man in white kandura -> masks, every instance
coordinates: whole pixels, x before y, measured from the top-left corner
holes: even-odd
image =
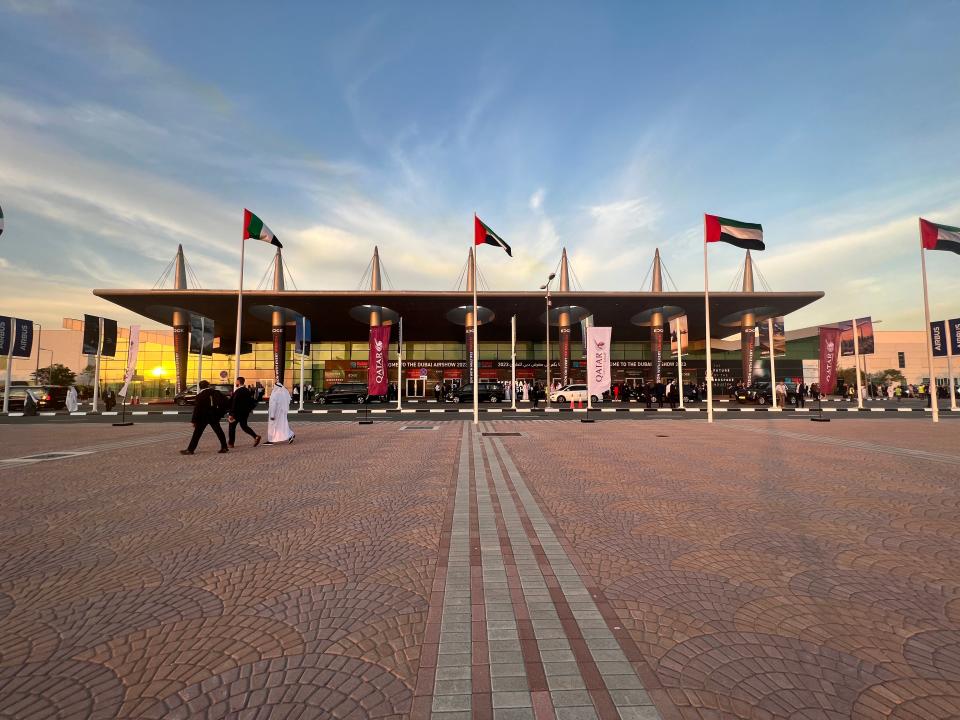
[[[288,412],[290,408],[291,396],[288,390],[280,383],[275,383],[269,397],[268,414],[267,445],[286,442],[291,444],[296,436],[290,428],[288,420]]]
[[[69,412],[76,412],[78,409],[78,395],[75,386],[69,386],[66,396],[66,407]]]

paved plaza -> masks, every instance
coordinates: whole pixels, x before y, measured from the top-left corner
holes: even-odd
[[[960,424],[915,418],[849,419],[821,424],[762,415],[714,424],[647,417],[586,425],[556,418],[486,419],[480,425],[418,415],[361,426],[354,418],[297,424],[295,444],[254,449],[246,443],[222,456],[205,436],[196,457],[181,457],[190,426],[167,422],[119,428],[93,423],[17,423],[0,427],[0,718],[407,718],[520,720],[858,718],[936,719],[960,716]]]

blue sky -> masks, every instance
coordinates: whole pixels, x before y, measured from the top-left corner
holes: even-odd
[[[89,311],[131,322],[132,316],[91,296],[92,287],[151,287],[180,243],[204,288],[235,288],[242,208],[249,205],[282,237],[293,278],[300,289],[356,289],[375,243],[396,288],[453,289],[467,254],[474,210],[515,247],[513,260],[488,248],[479,258],[491,289],[534,289],[568,248],[579,282],[587,289],[640,289],[656,246],[679,289],[702,289],[702,213],[707,212],[764,224],[768,250],[755,259],[772,290],[826,290],[827,298],[787,320],[793,327],[870,314],[892,329],[922,327],[917,216],[960,225],[960,56],[950,48],[960,15],[959,2],[649,3],[151,3],[0,0],[0,199],[7,221],[0,243],[1,312],[53,323]],[[930,258],[933,316],[960,315],[960,257],[942,252]],[[711,248],[711,286],[729,289],[743,251],[716,245]],[[271,259],[268,246],[250,248],[247,288],[255,286]]]

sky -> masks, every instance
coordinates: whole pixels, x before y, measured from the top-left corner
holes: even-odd
[[[91,288],[153,288],[180,243],[203,288],[236,289],[243,207],[250,207],[280,236],[292,279],[298,289],[357,289],[376,244],[393,289],[455,289],[472,240],[474,211],[513,246],[513,259],[489,246],[479,250],[483,288],[536,290],[567,248],[578,287],[591,290],[643,290],[655,248],[661,251],[670,289],[703,290],[703,213],[763,224],[767,249],[753,258],[771,291],[824,290],[826,297],[786,320],[793,328],[869,314],[885,323],[880,329],[923,328],[917,217],[960,226],[960,54],[952,49],[960,2],[563,2],[136,3],[89,0],[0,0],[0,201],[6,220],[0,243],[0,313],[52,324],[87,312],[136,323],[137,317],[92,295]],[[960,256],[928,252],[932,319],[960,316]],[[710,246],[711,289],[732,290],[744,251],[720,244]],[[272,260],[272,247],[253,242],[247,246],[246,288],[255,288]]]

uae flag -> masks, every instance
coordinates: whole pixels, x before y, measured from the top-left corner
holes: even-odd
[[[486,244],[504,249],[508,255],[512,257],[512,252],[510,246],[488,226],[484,223],[475,215],[475,245]]]
[[[244,210],[243,231],[243,239],[258,239],[276,246],[282,249],[282,244],[266,224],[257,216],[247,209]]]
[[[960,227],[935,224],[920,217],[919,221],[923,248],[930,250],[945,250],[960,254]]]
[[[709,215],[705,215],[706,232],[705,237],[706,242],[725,242],[747,250],[765,250],[765,245],[763,241],[763,231],[762,224],[750,223]]]

